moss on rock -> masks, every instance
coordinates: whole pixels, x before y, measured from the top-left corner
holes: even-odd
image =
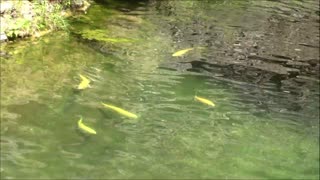
[[[17,38],[21,38],[31,36],[39,36],[45,32],[49,32],[53,30],[67,30],[68,24],[65,17],[72,15],[71,10],[75,12],[78,11],[85,12],[90,5],[86,0],[72,1],[74,0],[58,0],[54,1],[50,0],[34,0],[32,1],[18,0],[16,1],[1,1],[0,7],[1,17],[1,37],[0,41],[7,40],[13,40]],[[74,2],[77,2],[77,4],[73,5]],[[80,1],[83,4],[79,4]]]

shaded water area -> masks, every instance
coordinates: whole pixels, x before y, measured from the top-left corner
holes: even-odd
[[[197,178],[286,178],[319,179],[319,1],[220,1],[216,0],[204,1],[142,1],[134,4],[116,3],[107,3],[101,0],[101,4],[93,4],[86,15],[79,15],[70,19],[70,32],[57,32],[33,41],[20,41],[3,47],[12,55],[1,58],[1,178]],[[138,114],[138,119],[132,120],[104,108],[99,102],[111,104]],[[95,129],[97,135],[85,135],[77,129],[77,121],[82,117],[85,124]],[[80,83],[79,73],[91,79],[91,88],[80,91],[74,89]],[[195,94],[214,101],[216,107],[212,108],[193,100]],[[173,52],[192,47],[196,48],[181,57],[172,57]]]

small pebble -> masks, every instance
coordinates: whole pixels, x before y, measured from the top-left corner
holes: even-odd
[[[235,48],[234,51],[237,52],[242,53],[243,52],[242,49]]]

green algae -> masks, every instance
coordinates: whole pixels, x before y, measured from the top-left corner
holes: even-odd
[[[113,38],[108,36],[108,31],[106,30],[98,29],[92,30],[86,29],[88,30],[83,30],[81,33],[81,37],[88,40],[94,40],[109,43],[123,43],[134,42],[134,40],[126,38]]]

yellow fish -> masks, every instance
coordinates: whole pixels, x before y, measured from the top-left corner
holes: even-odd
[[[134,118],[134,119],[138,118],[138,116],[132,113],[125,110],[111,105],[105,104],[101,102],[101,104],[108,108],[109,108],[119,113],[120,114],[121,114],[130,118]]]
[[[78,121],[78,125],[79,129],[80,129],[90,134],[97,134],[95,130],[87,126],[82,123],[82,118]]]
[[[183,50],[178,51],[171,55],[174,57],[176,57],[181,56],[190,51],[194,49],[192,48],[188,48]]]
[[[79,75],[82,81],[81,82],[78,86],[77,89],[85,89],[91,86],[89,84],[90,82],[90,80],[84,76],[83,77],[80,73]]]
[[[194,97],[195,99],[196,100],[203,103],[213,107],[216,105],[211,101],[207,99],[200,97],[196,96]]]

